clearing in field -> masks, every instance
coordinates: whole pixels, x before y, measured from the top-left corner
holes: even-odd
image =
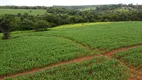
[[[11,39],[4,41],[0,40],[0,68],[0,79],[13,80],[17,80],[24,79],[28,80],[35,79],[41,80],[42,79],[47,79],[52,80],[56,79],[63,80],[61,79],[70,80],[82,79],[99,80],[138,80],[142,80],[142,73],[141,69],[142,67],[141,63],[142,51],[141,46],[142,48],[142,30],[141,32],[142,26],[142,22],[114,22],[110,23],[91,23],[87,24],[80,26],[80,24],[74,25],[76,27],[69,27],[63,26],[62,28],[58,27],[49,31],[45,32],[23,32],[19,34],[18,32],[12,33]],[[71,26],[70,24],[66,26]]]

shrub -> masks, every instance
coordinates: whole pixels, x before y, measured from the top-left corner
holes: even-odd
[[[35,32],[36,31],[41,31],[45,30],[43,31],[48,30],[46,29],[50,27],[50,26],[49,22],[48,22],[44,20],[37,20],[34,25]]]

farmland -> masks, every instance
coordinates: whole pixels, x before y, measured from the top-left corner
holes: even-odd
[[[137,69],[141,69],[142,72],[141,66],[142,68],[142,58],[141,60],[142,56],[142,53],[141,55],[142,51],[142,47],[135,47],[137,48],[133,48],[127,51],[122,52],[118,52],[115,56],[115,58],[117,58],[124,62],[128,62],[126,63],[130,66],[133,66],[137,68]]]
[[[0,75],[1,79],[5,78],[7,80],[19,80],[24,79],[28,80],[35,79],[39,80],[44,79],[51,79],[49,80],[60,79],[58,80],[67,79],[73,80],[75,79],[80,80],[84,79],[89,80],[95,79],[96,80],[127,80],[130,78],[136,78],[141,76],[141,58],[142,48],[140,47],[142,43],[142,21],[132,21],[130,22],[109,22],[89,23],[85,23],[65,25],[49,29],[49,31],[37,32],[30,31],[22,32],[12,32],[9,40],[0,40],[0,68]],[[128,48],[123,51],[116,52],[121,48]],[[113,52],[117,54],[110,55],[106,55]],[[135,67],[132,70],[131,66]],[[20,74],[25,74],[21,77]],[[132,45],[134,47],[128,47]],[[34,74],[29,74],[31,72]],[[115,52],[112,51],[116,50]],[[8,78],[5,77],[8,76]]]
[[[125,80],[127,77],[127,75],[123,74],[126,72],[122,71],[126,68],[122,67],[124,66],[118,65],[118,61],[112,59],[110,60],[105,57],[96,57],[88,61],[86,61],[79,63],[75,63],[67,65],[64,65],[60,67],[56,67],[51,69],[47,69],[44,71],[39,72],[41,73],[37,73],[33,75],[28,75],[21,77],[14,78],[15,80],[18,79],[16,80],[23,79],[41,79],[39,80],[43,79],[47,79],[52,80],[56,79],[63,80],[61,79],[67,80],[71,80],[78,79],[83,80],[83,79],[87,80],[92,79],[101,80],[99,79],[104,80],[123,80],[121,79]],[[123,75],[122,77],[118,77],[119,75]],[[7,79],[10,80],[12,79]],[[114,67],[116,68],[113,68]]]
[[[30,15],[41,15],[46,13],[46,10],[39,9],[33,10],[35,9],[0,9],[0,15],[7,14],[15,14],[22,13],[20,14],[27,13]]]

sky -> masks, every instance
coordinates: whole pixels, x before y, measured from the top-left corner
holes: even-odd
[[[120,4],[118,3],[129,4],[131,3],[136,4],[142,4],[142,0],[0,0],[0,5],[10,5],[25,6],[46,6],[61,5],[92,5],[107,4]]]

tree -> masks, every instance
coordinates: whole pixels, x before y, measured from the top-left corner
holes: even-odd
[[[5,16],[0,19],[0,29],[3,33],[3,38],[1,39],[8,39],[10,35],[9,33],[10,29],[10,16],[6,16],[8,15]]]
[[[46,29],[50,27],[50,26],[49,22],[48,22],[44,20],[37,20],[34,25],[35,32],[36,31],[48,30]]]
[[[21,30],[32,30],[33,29],[32,25],[33,27],[33,21],[27,18],[24,19],[19,22],[19,26],[18,29]]]

